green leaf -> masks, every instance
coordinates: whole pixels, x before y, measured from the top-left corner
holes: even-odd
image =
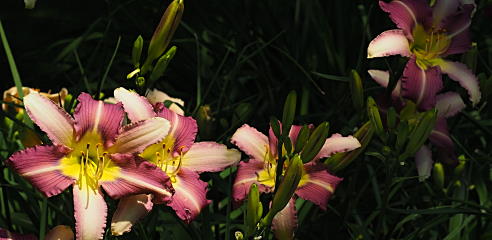
[[[351,77],[350,86],[351,90],[352,100],[354,107],[357,111],[362,111],[362,110],[364,106],[364,102],[363,85],[360,76],[356,70],[351,70]]]
[[[381,138],[381,140],[385,141],[387,137],[386,138],[386,133],[384,130],[379,111],[378,107],[372,97],[368,97],[367,102],[367,110],[369,119],[374,129],[376,134]]]

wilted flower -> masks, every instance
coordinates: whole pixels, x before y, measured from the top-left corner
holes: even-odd
[[[273,192],[275,185],[277,162],[277,138],[270,127],[269,137],[246,124],[237,130],[231,138],[231,142],[238,146],[240,149],[250,156],[249,162],[240,162],[233,188],[233,197],[235,201],[240,201],[244,200],[248,193],[251,185],[255,182],[260,192]],[[301,179],[295,192],[297,196],[314,203],[324,210],[328,201],[338,184],[342,179],[330,174],[324,164],[319,161],[319,159],[325,158],[339,152],[349,151],[360,147],[359,141],[355,138],[351,136],[347,137],[343,137],[339,134],[334,134],[329,138],[327,138],[322,148],[316,155],[313,160],[304,164],[303,166]],[[282,226],[292,229],[295,214],[295,210],[292,200],[277,216],[289,216],[290,219],[274,218],[274,228],[278,229]],[[289,134],[293,147],[297,140],[301,127],[293,125]],[[288,165],[283,167],[287,169]],[[283,228],[282,231],[287,230]]]
[[[170,126],[169,121],[161,118],[153,118],[121,127],[124,114],[121,104],[107,104],[100,101],[93,100],[90,95],[83,93],[78,97],[79,104],[75,110],[74,119],[56,104],[36,92],[33,92],[24,98],[24,105],[29,116],[48,136],[54,145],[35,146],[15,153],[8,159],[8,163],[15,171],[28,180],[44,194],[48,197],[58,194],[73,184],[74,211],[75,215],[77,239],[102,239],[106,222],[107,208],[101,188],[114,199],[131,194],[158,192],[162,202],[169,200],[173,192],[169,184],[168,177],[152,164],[134,157],[135,153],[140,153],[148,146],[163,139],[166,135]]]
[[[173,208],[182,220],[189,222],[195,218],[209,201],[206,198],[207,184],[199,179],[199,173],[206,172],[217,172],[237,163],[240,159],[240,153],[234,149],[228,149],[225,145],[212,142],[194,142],[198,130],[196,122],[193,118],[180,115],[165,107],[162,102],[157,102],[153,107],[146,98],[122,88],[117,88],[114,94],[117,99],[122,102],[123,106],[128,113],[128,117],[132,122],[136,122],[157,117],[168,119],[171,125],[168,136],[161,141],[146,148],[139,156],[144,159],[157,165],[162,171],[170,177],[175,192],[172,201],[166,204]],[[152,209],[152,201],[159,203],[154,197],[146,195],[139,195],[122,199],[112,221],[112,231],[114,235],[120,235],[129,230],[134,223]]]
[[[368,58],[380,57],[398,54],[410,58],[404,70],[401,80],[401,95],[412,100],[421,108],[425,110],[432,108],[435,104],[437,93],[443,88],[442,73],[446,74],[452,79],[458,82],[468,91],[472,103],[477,104],[481,97],[476,76],[462,63],[447,61],[442,58],[449,55],[462,53],[468,50],[471,46],[469,27],[471,23],[471,14],[474,8],[473,4],[461,4],[459,0],[440,0],[431,8],[425,0],[395,0],[388,3],[382,1],[378,2],[383,11],[388,12],[393,22],[397,25],[399,29],[385,31],[370,42],[368,49]]]
[[[31,93],[32,92],[39,92],[41,95],[46,97],[53,101],[55,104],[63,106],[64,104],[65,98],[68,94],[68,90],[66,88],[62,88],[59,93],[53,93],[47,92],[49,93],[40,92],[39,89],[35,89],[26,87],[23,87],[23,95],[24,97]],[[22,103],[22,102],[19,97],[18,90],[17,92],[17,87],[14,86],[7,90],[3,92],[3,102],[16,104],[18,105]],[[16,112],[22,111],[22,108],[14,108],[10,106],[7,104],[3,103],[1,108],[5,111],[11,111],[15,109]]]

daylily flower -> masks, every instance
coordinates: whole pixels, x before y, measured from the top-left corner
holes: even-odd
[[[150,103],[154,105],[155,104],[159,102],[162,103],[166,101],[167,100],[172,102],[170,106],[169,105],[169,109],[178,114],[183,116],[184,115],[184,111],[183,110],[180,106],[184,106],[184,102],[182,99],[170,97],[169,95],[159,90],[155,89],[151,90],[150,89],[146,91],[146,96]]]
[[[162,171],[170,177],[175,193],[172,200],[167,205],[174,209],[179,217],[186,222],[192,221],[209,202],[206,198],[207,184],[199,179],[199,173],[206,172],[217,172],[237,163],[240,159],[240,153],[234,149],[228,149],[225,145],[212,142],[194,142],[198,128],[196,122],[193,118],[180,115],[165,107],[163,103],[159,102],[152,106],[146,98],[122,88],[117,88],[114,93],[115,97],[121,102],[128,114],[128,118],[133,122],[149,119],[157,116],[169,120],[171,124],[171,129],[165,139],[148,147],[141,153],[140,157],[157,165]],[[128,231],[134,223],[152,209],[152,202],[159,203],[152,196],[144,195],[131,196],[121,200],[112,221],[112,231],[114,235],[120,235]]]
[[[172,192],[168,177],[153,164],[134,157],[135,154],[140,153],[148,146],[163,139],[166,135],[170,126],[167,120],[160,118],[153,118],[121,127],[124,114],[121,104],[107,104],[100,101],[93,100],[90,95],[83,93],[78,97],[79,104],[75,110],[74,119],[57,105],[37,92],[33,92],[24,98],[24,106],[31,119],[47,134],[53,145],[36,146],[15,153],[8,159],[8,163],[15,171],[28,180],[45,195],[49,197],[59,194],[69,186],[73,185],[74,210],[76,222],[76,233],[77,239],[102,239],[106,222],[107,208],[101,188],[112,198],[118,198],[131,194],[148,193],[157,192],[163,202],[170,199]]]
[[[250,157],[248,162],[240,162],[233,188],[233,198],[237,203],[245,199],[249,191],[250,187],[254,182],[257,185],[260,192],[273,192],[275,184],[277,161],[277,138],[270,127],[269,137],[246,124],[237,130],[231,138],[231,142],[237,146]],[[334,134],[329,138],[327,138],[320,152],[315,156],[313,160],[303,165],[303,175],[295,192],[295,195],[314,203],[324,210],[326,209],[327,202],[338,184],[342,179],[330,174],[325,166],[319,160],[340,152],[350,151],[361,146],[358,140],[351,136],[343,137],[339,134]],[[301,127],[302,126],[294,126],[290,129],[289,136],[294,147]],[[281,226],[285,226],[289,229],[295,229],[292,224],[293,218],[289,218],[288,222],[283,222],[277,218],[273,223],[278,230]],[[292,202],[289,208],[289,204],[277,215],[282,216],[295,216],[295,208]]]
[[[22,87],[23,92],[23,96],[27,96],[29,93],[34,92],[38,92],[43,96],[44,96],[48,98],[57,104],[58,104],[62,106],[64,105],[65,98],[68,94],[68,90],[66,88],[62,88],[58,93],[53,93],[47,92],[49,93],[40,92],[40,90],[26,87]],[[3,101],[9,103],[13,103],[19,105],[21,104],[21,100],[19,99],[19,95],[16,87],[15,86],[3,92]],[[3,103],[1,108],[5,111],[8,111],[13,109],[17,112],[23,111],[23,109],[21,108],[13,108],[7,104]]]
[[[414,101],[421,108],[425,110],[432,108],[435,104],[437,94],[442,88],[442,73],[447,74],[451,79],[456,81],[467,90],[471,101],[475,106],[480,100],[481,96],[476,76],[462,63],[447,61],[442,58],[449,55],[462,53],[468,50],[471,46],[469,27],[471,23],[471,14],[474,8],[474,4],[460,4],[460,0],[440,0],[431,8],[425,0],[395,0],[388,3],[381,1],[379,3],[382,10],[389,13],[392,20],[399,29],[385,31],[370,42],[368,49],[368,58],[381,57],[398,54],[410,58],[404,70],[401,80],[401,92],[403,96]]]
[[[443,160],[451,163],[455,161],[454,150],[454,143],[450,137],[447,125],[447,118],[454,116],[462,110],[465,106],[464,102],[458,93],[452,92],[446,92],[436,96],[436,102],[435,107],[437,110],[437,119],[436,124],[429,137],[430,142],[444,153]],[[423,180],[430,176],[433,162],[432,159],[431,152],[428,146],[423,145],[416,154],[415,157],[417,168],[419,174],[420,180]],[[389,82],[389,71],[373,70],[369,70],[368,72],[373,79],[379,84],[384,87],[387,87]],[[391,94],[394,101],[394,105],[399,106],[404,105],[404,101],[401,98],[401,83],[399,80]]]

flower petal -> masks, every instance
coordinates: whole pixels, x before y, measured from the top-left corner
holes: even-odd
[[[183,110],[179,105],[184,106],[184,101],[178,98],[174,98],[163,92],[156,89],[152,89],[154,90],[147,90],[146,96],[148,100],[149,100],[151,104],[162,103],[163,103],[167,100],[173,102],[169,107],[169,109],[176,113],[180,115],[184,115],[184,111]]]
[[[48,197],[58,194],[74,183],[74,179],[64,175],[60,172],[62,168],[58,162],[67,155],[71,150],[61,145],[57,146],[37,146],[14,153],[8,160],[8,164],[18,173],[29,181],[44,194]]]
[[[107,210],[107,206],[105,202],[100,188],[96,190],[90,189],[87,184],[82,184],[80,185],[74,185],[73,189],[74,211],[76,222],[76,238],[79,240],[84,240],[103,239],[104,231],[106,224]],[[83,186],[80,189],[79,186]]]
[[[74,132],[74,122],[70,115],[64,111],[61,107],[55,104],[47,98],[34,91],[33,91],[24,98],[24,104],[29,116],[44,132],[46,132],[51,141],[56,144],[61,144],[66,146],[70,146],[73,140]]]
[[[377,83],[383,87],[387,88],[387,87],[389,83],[389,71],[375,70],[368,70],[368,72],[372,79],[374,79]],[[397,98],[400,96],[401,88],[401,82],[399,79],[396,85],[391,94],[393,98]]]
[[[179,172],[176,176],[172,184],[175,191],[171,202],[167,204],[175,210],[178,217],[187,223],[189,223],[198,216],[200,212],[203,207],[210,203],[210,200],[206,200],[207,184],[199,179],[199,175],[192,171],[185,168],[181,168]]]
[[[123,153],[138,153],[142,152],[145,148],[162,140],[168,133],[170,126],[169,121],[162,118],[157,117],[137,122],[124,126],[122,133],[117,136],[115,144],[111,146],[110,151],[114,152]]]
[[[444,74],[445,72],[452,79],[458,82],[461,86],[467,90],[470,97],[470,101],[475,105],[480,101],[481,97],[481,93],[479,87],[478,79],[466,65],[458,62],[443,61],[438,65]]]
[[[418,24],[422,24],[426,26],[430,24],[431,12],[431,8],[425,0],[395,0],[388,3],[379,0],[379,4],[382,10],[388,13],[393,22],[398,26],[398,28],[402,29],[405,35],[410,39],[412,38],[412,33],[413,27]]]
[[[127,154],[112,154],[111,159],[121,168],[119,172],[115,172],[111,179],[117,179],[114,181],[110,181],[102,182],[101,184],[104,189],[112,198],[117,199],[131,194],[154,193],[155,201],[159,202],[165,202],[170,200],[173,190],[169,181],[169,177],[159,168],[153,164],[138,157],[136,159],[133,155]]]
[[[182,167],[187,168],[196,172],[215,172],[220,171],[230,166],[235,165],[240,161],[241,157],[240,152],[235,149],[228,149],[225,145],[212,142],[199,142],[192,145],[189,151],[184,154],[182,158]]]
[[[278,144],[278,140],[273,131],[272,127],[270,125],[269,131],[269,135],[268,137],[270,154],[275,157],[277,153]],[[292,146],[296,145],[298,135],[303,126],[299,125],[292,125],[290,130],[289,133],[289,137],[291,141]],[[315,126],[311,124],[307,126],[311,129]],[[279,124],[280,128],[282,128],[282,124],[279,120]]]
[[[37,236],[36,238],[33,234],[23,234],[13,233],[5,229],[1,228],[0,229],[0,239],[3,240],[37,240]]]
[[[50,230],[47,234],[45,238],[45,240],[73,240],[74,238],[74,234],[71,228],[71,227],[64,225],[57,225],[57,226]]]
[[[454,144],[451,138],[450,139],[447,123],[445,118],[438,118],[435,125],[433,130],[431,132],[429,139],[433,145],[434,145],[447,150],[448,151],[453,151],[454,147]]]
[[[122,103],[125,111],[128,115],[128,118],[133,122],[149,119],[156,116],[152,106],[146,98],[137,94],[136,92],[131,92],[124,88],[121,87],[114,90],[114,95],[117,100]]]
[[[388,30],[380,34],[370,42],[368,47],[367,52],[368,53],[367,58],[383,57],[385,56],[396,55],[398,54],[402,56],[409,57],[411,56],[409,44],[408,40],[403,31],[398,29],[393,30]]]
[[[130,231],[132,226],[140,219],[147,215],[151,211],[153,207],[152,196],[151,194],[140,194],[136,195],[133,195],[120,199],[118,206],[112,218],[111,227],[112,235],[116,236],[120,236],[125,233]]]
[[[437,97],[436,106],[435,106],[438,112],[437,113],[437,117],[440,118],[447,118],[455,115],[463,109],[465,108],[465,105],[462,99],[458,93],[452,92],[445,92],[447,93],[439,94]]]
[[[198,127],[196,121],[191,117],[185,117],[174,112],[167,108],[161,103],[157,103],[155,106],[155,111],[157,112],[157,116],[167,119],[170,123],[169,137],[171,137],[175,140],[174,145],[174,151],[176,152],[180,151],[186,152],[191,146],[194,142],[198,131]]]
[[[84,136],[86,132],[91,131],[99,133],[106,146],[111,145],[114,141],[122,122],[124,116],[124,112],[121,104],[111,104],[100,101],[93,100],[89,94],[85,93],[81,93],[78,98],[79,104],[76,108],[74,113],[75,123],[75,129],[77,133],[78,140]]]
[[[431,67],[424,70],[417,66],[414,57],[408,61],[408,62],[404,70],[402,80],[401,78],[402,96],[403,96],[413,100],[421,109],[426,110],[431,109],[435,105],[437,93],[442,89],[443,85],[440,71],[438,67]]]
[[[321,209],[326,210],[326,206],[329,199],[335,190],[336,187],[343,179],[330,174],[327,170],[323,163],[316,162],[311,162],[304,165],[304,173],[299,184],[297,189],[295,193],[300,197],[306,200],[308,200],[319,206]]]
[[[433,16],[433,25],[436,26],[440,26],[441,22],[451,16],[458,10],[459,4],[459,0],[440,0],[436,2],[436,3],[433,7],[432,18]]]
[[[297,226],[297,218],[296,214],[295,201],[293,197],[287,204],[280,212],[278,212],[275,216],[272,222],[272,229],[274,232],[276,238],[284,240],[285,239],[294,239],[294,233]]]
[[[431,151],[430,150],[427,146],[423,145],[416,153],[415,158],[416,165],[419,177],[419,181],[423,181],[429,177],[430,177],[431,172],[433,164],[432,155]]]
[[[245,199],[249,192],[250,187],[253,183],[257,184],[258,188],[260,192],[269,192],[273,189],[273,185],[268,186],[262,183],[258,182],[258,178],[262,171],[264,171],[264,163],[265,162],[253,159],[251,159],[247,162],[240,162],[237,172],[236,178],[233,186],[232,193],[234,201],[239,202]]]
[[[447,30],[448,35],[451,39],[458,35],[469,30],[469,26],[471,25],[471,17],[474,7],[472,4],[464,4],[458,10],[457,6],[453,6],[454,8],[454,13],[442,21],[441,27]]]
[[[264,159],[266,154],[269,147],[268,137],[261,133],[254,128],[246,124],[245,124],[237,130],[231,138],[231,142],[240,148],[244,152],[254,159],[260,160]],[[249,185],[248,188],[249,191]]]
[[[361,145],[357,138],[350,136],[344,137],[338,133],[334,133],[330,138],[327,138],[323,146],[320,151],[314,158],[314,160],[319,160],[317,159],[325,158],[337,153],[350,151],[355,149],[361,147]]]

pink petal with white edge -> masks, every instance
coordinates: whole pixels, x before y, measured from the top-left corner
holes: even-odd
[[[175,139],[174,146],[174,152],[186,152],[191,146],[194,142],[198,131],[198,127],[196,121],[191,117],[185,117],[174,112],[167,108],[162,103],[158,103],[154,106],[158,116],[163,118],[169,120],[171,127],[169,131],[169,136]]]
[[[57,225],[57,226],[50,230],[45,237],[45,240],[73,240],[74,238],[74,234],[71,228],[71,227],[64,225]]]
[[[199,175],[192,171],[185,168],[181,168],[179,172],[175,177],[176,181],[172,183],[175,190],[175,194],[174,194],[171,202],[167,204],[175,210],[178,217],[187,223],[189,223],[198,216],[200,212],[203,207],[210,203],[210,200],[206,200],[207,184],[199,179]]]
[[[155,198],[154,201],[159,203],[166,202],[170,200],[174,190],[173,190],[168,177],[162,170],[153,164],[138,157],[135,157],[130,154],[112,154],[111,159],[120,167],[120,171],[113,177],[117,181],[111,181],[101,182],[102,187],[112,198],[117,199],[132,194],[153,193]]]
[[[73,129],[74,122],[70,115],[64,111],[61,107],[57,105],[47,98],[34,91],[33,91],[24,98],[24,104],[29,116],[48,136],[53,143],[68,146],[70,146],[73,140],[74,132],[74,127]]]
[[[403,73],[403,77],[401,78],[402,96],[406,97],[414,101],[421,109],[426,110],[433,108],[436,102],[436,97],[437,93],[441,90],[443,86],[440,69],[437,67],[430,67],[424,70],[417,66],[416,62],[414,58],[413,58],[408,61]]]
[[[188,152],[185,153],[182,158],[182,167],[187,168],[196,172],[214,172],[221,171],[227,167],[235,165],[239,162],[241,157],[241,153],[235,149],[228,149],[225,145],[214,142],[199,142],[192,145]]]
[[[240,162],[237,172],[236,178],[233,186],[232,193],[234,201],[239,202],[245,199],[250,190],[250,186],[254,183],[258,185],[259,192],[269,192],[273,190],[273,188],[262,184],[258,181],[258,177],[257,173],[264,170],[264,163],[265,162],[253,159],[251,159],[247,162]]]
[[[58,194],[74,183],[74,179],[64,175],[60,172],[62,168],[58,162],[67,155],[71,150],[61,145],[57,146],[37,146],[20,151],[15,153],[8,159],[8,163],[15,171],[28,180],[39,190],[48,197]]]
[[[360,147],[361,145],[357,138],[350,136],[344,137],[338,133],[334,133],[330,138],[327,138],[323,146],[320,151],[314,158],[314,160],[316,160],[332,156],[334,154],[341,152],[351,151],[355,149]]]
[[[380,86],[387,88],[387,87],[389,83],[389,71],[375,70],[368,70],[368,72],[372,79],[376,81]],[[398,80],[398,81],[396,85],[391,94],[393,98],[396,98],[400,96],[401,88],[401,81]]]
[[[147,90],[146,95],[147,99],[149,100],[151,104],[162,103],[163,103],[167,100],[173,102],[169,107],[169,109],[176,113],[180,115],[184,115],[184,111],[183,110],[180,106],[185,106],[184,105],[184,101],[178,98],[174,98],[163,92],[156,89],[152,89],[154,90]],[[179,107],[178,104],[180,105]]]
[[[13,233],[5,229],[1,228],[0,229],[0,239],[3,240],[37,240],[37,237],[32,234],[23,234]]]
[[[337,186],[343,179],[330,174],[327,170],[323,163],[315,162],[311,162],[304,165],[305,174],[303,176],[295,193],[300,197],[306,200],[308,200],[319,206],[321,209],[326,210],[326,206],[329,199],[335,190]]]
[[[367,51],[368,55],[366,56],[369,58],[381,57],[395,55],[399,54],[399,55],[407,57],[411,56],[409,44],[407,37],[404,34],[402,30],[396,29],[394,30],[388,30],[380,34],[374,39],[370,42]]]
[[[106,146],[111,145],[114,141],[122,122],[124,116],[124,112],[121,104],[111,104],[100,101],[93,100],[89,94],[85,93],[81,93],[78,98],[79,103],[74,112],[75,124],[75,129],[77,133],[77,137],[79,138],[83,137],[86,132],[91,131],[99,133]]]
[[[436,106],[435,106],[437,110],[437,117],[440,118],[447,118],[455,115],[463,109],[465,108],[465,105],[462,99],[458,93],[452,92],[447,92],[437,96]]]
[[[116,236],[120,236],[125,233],[130,231],[132,226],[135,225],[138,220],[144,217],[153,209],[152,194],[139,194],[137,195],[133,195],[120,199],[118,206],[112,218],[111,227],[112,235]]]
[[[123,131],[117,136],[115,144],[110,148],[110,152],[127,153],[140,153],[147,147],[160,141],[167,136],[170,128],[170,124],[168,120],[158,117],[153,118],[137,122],[127,125],[123,127]]]
[[[231,142],[240,148],[240,149],[251,157],[258,160],[263,160],[267,154],[267,150],[269,147],[268,137],[261,133],[254,128],[246,124],[245,124],[237,130],[231,138]]]
[[[450,139],[450,135],[447,124],[447,120],[444,118],[438,118],[433,130],[431,132],[429,139],[433,145],[444,149],[448,152],[450,152],[454,151],[454,144],[451,138]]]
[[[429,177],[430,177],[431,172],[433,164],[432,155],[431,151],[430,150],[427,146],[423,145],[417,152],[415,156],[415,160],[418,173],[419,177],[419,181],[423,181]]]
[[[128,118],[133,122],[135,122],[148,119],[156,116],[155,111],[154,113],[153,107],[145,97],[139,95],[135,92],[131,92],[124,88],[121,87],[114,90],[114,95],[117,100],[122,103],[125,111],[128,115]]]
[[[107,206],[104,200],[101,189],[94,190],[87,187],[87,184],[81,184],[82,188],[77,185],[74,185],[73,190],[74,212],[76,223],[76,238],[79,240],[87,240],[102,239],[105,231],[107,212]]]
[[[379,0],[379,4],[382,10],[388,13],[393,22],[401,29],[403,30],[406,36],[410,39],[412,39],[412,31],[416,24],[421,24],[425,26],[430,26],[431,22],[432,10],[428,4],[426,0],[394,0],[388,3]]]
[[[470,101],[475,105],[480,101],[481,97],[481,93],[479,87],[479,83],[477,78],[469,68],[464,64],[457,62],[443,61],[438,65],[442,72],[447,74],[452,79],[458,82],[461,86],[467,90],[470,97]]]
[[[272,229],[274,232],[276,238],[284,240],[287,239],[294,239],[294,233],[297,227],[297,220],[295,204],[295,199],[291,198],[287,205],[279,212],[275,216],[272,222]]]

